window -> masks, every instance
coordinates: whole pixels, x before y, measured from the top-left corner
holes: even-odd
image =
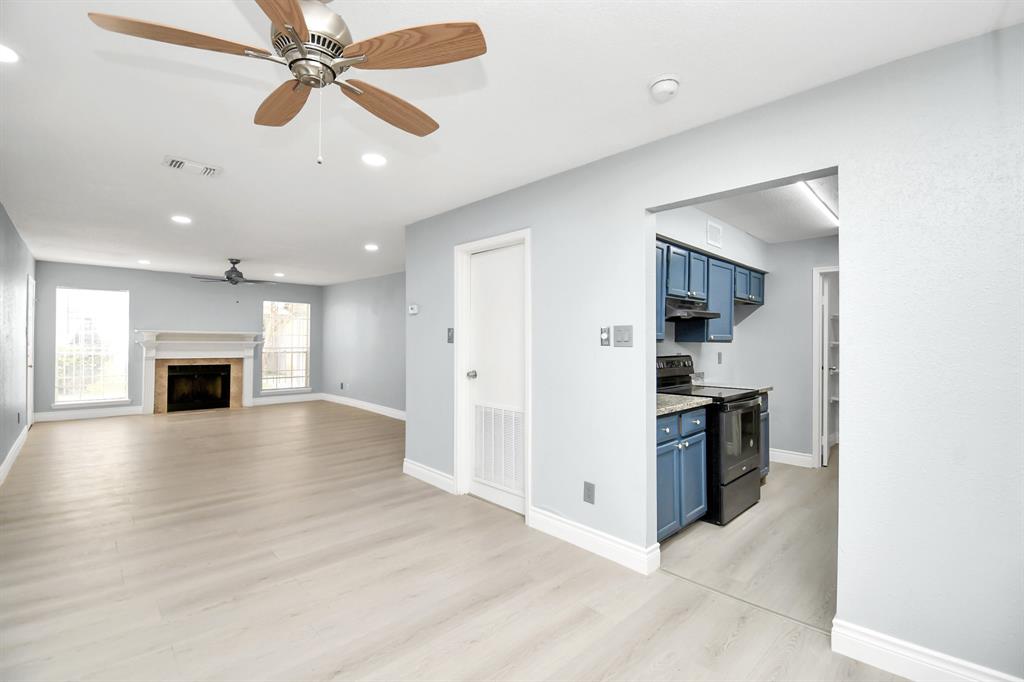
[[[56,289],[56,323],[55,404],[81,402],[128,400],[129,330],[129,292],[62,288]]]
[[[263,301],[262,391],[300,389],[309,387],[309,371],[310,303]]]

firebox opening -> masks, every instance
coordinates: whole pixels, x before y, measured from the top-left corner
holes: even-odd
[[[167,369],[167,412],[230,407],[230,397],[231,364],[218,364],[216,365],[170,365]]]

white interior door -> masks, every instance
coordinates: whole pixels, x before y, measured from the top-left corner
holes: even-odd
[[[35,322],[36,292],[36,280],[30,275],[28,277],[27,298],[26,343],[26,424],[30,427],[34,421],[34,344]]]
[[[464,403],[465,416],[461,423],[474,432],[463,440],[472,454],[472,470],[469,488],[470,493],[520,513],[525,513],[525,395],[526,391],[525,342],[525,248],[522,243],[470,254],[468,290],[462,292],[468,299],[467,320],[462,332],[466,345],[462,380],[467,399]]]
[[[823,359],[821,384],[822,388],[820,413],[822,417],[821,432],[822,446],[821,461],[823,466],[828,466],[832,448],[838,441],[839,387],[840,380],[839,313],[838,294],[839,280],[838,273],[829,273],[822,278],[822,321],[823,327],[821,357]]]

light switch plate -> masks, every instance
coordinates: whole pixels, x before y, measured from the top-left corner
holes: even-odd
[[[609,327],[601,327],[600,330],[600,346],[611,346],[611,331]]]
[[[454,328],[447,328],[447,343],[452,344],[454,343]]]
[[[591,504],[595,504],[595,489],[596,487],[594,483],[585,481],[584,483],[583,502]]]
[[[613,329],[614,346],[619,347],[632,347],[633,343],[633,325],[615,325]]]

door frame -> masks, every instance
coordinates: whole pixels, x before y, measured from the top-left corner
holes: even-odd
[[[35,353],[35,329],[36,307],[36,281],[33,275],[27,275],[26,328],[26,427],[30,428],[34,422],[34,375]]]
[[[825,324],[822,314],[822,307],[824,303],[822,292],[822,284],[826,275],[839,272],[839,266],[825,266],[812,268],[812,347],[812,374],[813,378],[812,401],[812,459],[814,468],[821,468],[823,455],[821,426],[824,388],[822,380],[823,347]]]
[[[454,415],[454,452],[453,469],[456,494],[468,494],[471,482],[473,457],[468,398],[462,387],[466,368],[467,345],[461,342],[462,332],[469,318],[469,298],[466,294],[470,283],[471,255],[510,246],[522,245],[524,249],[524,373],[524,521],[529,526],[532,503],[532,293],[530,227],[457,245],[454,250],[454,351],[453,376],[455,403]]]

